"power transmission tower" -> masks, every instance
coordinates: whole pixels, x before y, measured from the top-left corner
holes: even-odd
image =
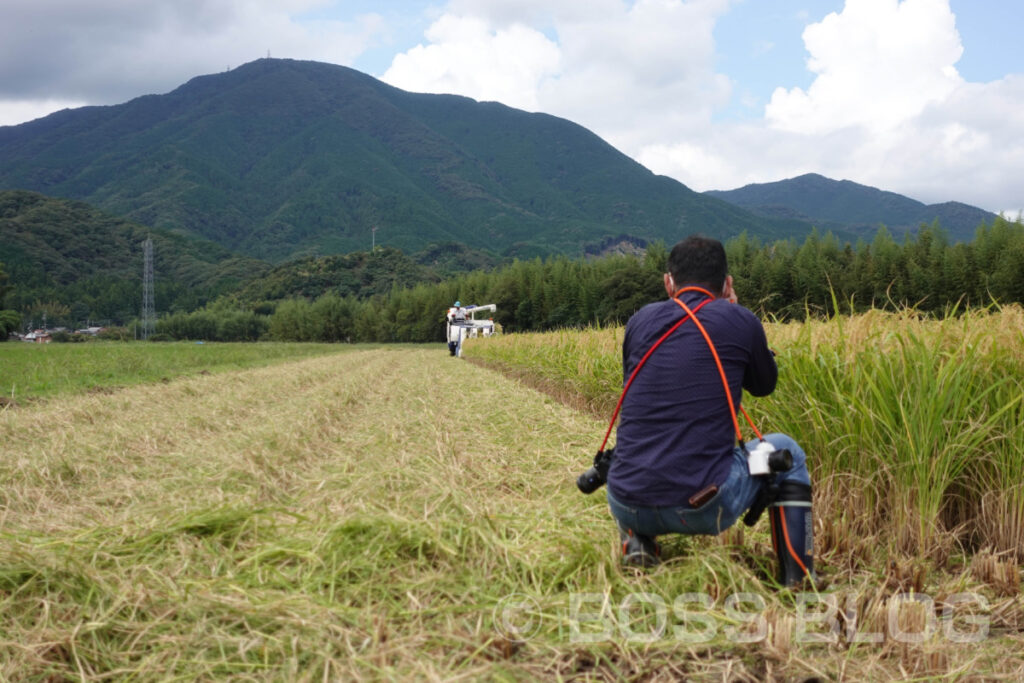
[[[155,332],[154,274],[153,269],[153,243],[151,238],[147,238],[143,244],[144,258],[143,291],[142,322],[141,337],[144,341]]]

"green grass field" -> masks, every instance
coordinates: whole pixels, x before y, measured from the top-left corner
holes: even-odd
[[[888,526],[865,533],[880,512],[867,505],[883,478],[854,487],[841,470],[859,457],[879,461],[850,430],[880,420],[849,417],[870,408],[858,393],[823,434],[808,436],[830,410],[806,393],[787,410],[770,403],[752,405],[760,419],[809,439],[816,458],[819,559],[826,585],[820,594],[778,592],[765,580],[773,567],[765,524],[711,538],[665,539],[666,563],[649,573],[621,569],[603,491],[584,497],[573,486],[607,426],[600,398],[583,396],[584,378],[556,399],[559,375],[542,369],[544,393],[530,387],[530,361],[517,368],[518,378],[454,358],[440,345],[353,349],[201,374],[192,369],[137,384],[118,378],[115,390],[86,391],[87,380],[66,382],[73,390],[0,409],[0,680],[168,680],[534,679],[723,680],[1012,680],[1024,675],[1024,617],[1017,558],[982,539],[958,547],[959,531],[942,528],[915,549]],[[840,385],[849,372],[863,373],[849,383],[868,394],[888,392],[869,367],[853,368],[847,357],[855,346],[899,349],[909,321],[852,320],[843,329],[846,349],[835,343],[837,330],[796,327],[769,331],[779,345],[784,375],[799,370],[804,385],[786,384],[780,392]],[[971,368],[979,360],[1004,363],[1003,376],[1017,371],[1021,346],[1006,348],[1002,337],[976,353],[924,325],[913,332]],[[986,406],[1010,395],[1010,386],[966,388],[956,384],[971,415],[946,417],[949,425],[979,424],[994,445],[1005,426],[970,398],[987,390]],[[466,356],[479,360],[504,345],[537,355],[553,344],[530,335],[469,342]],[[588,359],[586,334],[563,333],[578,360],[559,360],[573,378],[609,363],[598,354]],[[916,496],[907,493],[904,509],[920,520]],[[945,388],[953,371],[934,364]],[[989,327],[1009,331],[1008,318]]]
[[[74,392],[105,390],[123,386],[168,380],[179,376],[204,372],[217,372],[264,365],[283,360],[333,353],[352,347],[324,344],[275,343],[245,344],[195,343],[188,342],[154,343],[91,342],[84,344],[31,344],[10,342],[0,344],[0,397],[14,402]]]

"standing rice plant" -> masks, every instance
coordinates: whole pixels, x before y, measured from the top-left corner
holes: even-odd
[[[1024,309],[1018,306],[1004,307],[994,316],[973,316],[970,327],[970,342],[977,355],[976,367],[983,368],[988,377],[980,380],[998,385],[990,394],[989,412],[1000,414],[999,423],[987,441],[979,458],[971,462],[968,474],[963,480],[964,506],[971,510],[970,539],[974,545],[983,546],[1024,561],[1024,460],[1021,456],[1024,433]]]
[[[1008,418],[1018,409],[1020,396],[1006,396],[1015,384],[1013,377],[993,372],[977,336],[982,327],[972,316],[924,322],[910,310],[897,315],[873,315],[842,324],[841,319],[806,324],[787,340],[780,358],[782,377],[778,394],[766,402],[778,421],[791,425],[795,436],[804,443],[825,477],[844,476],[843,480],[868,492],[865,530],[887,528],[899,551],[913,553],[948,547],[950,527],[971,526],[970,511],[941,520],[952,496],[963,495],[965,482],[976,481],[980,464],[988,459],[990,446],[1004,437]],[[871,329],[864,329],[862,322],[871,322]],[[851,343],[851,329],[858,342]]]
[[[540,333],[501,335],[489,338],[472,340],[464,349],[464,355],[469,361],[493,365],[513,375],[575,407],[599,416],[610,415],[622,386],[621,351],[622,327],[601,328],[595,327],[582,330],[559,330]]]

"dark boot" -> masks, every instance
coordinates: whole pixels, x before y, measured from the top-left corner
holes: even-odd
[[[811,486],[792,482],[784,482],[780,485],[778,497],[769,509],[773,545],[778,561],[777,582],[782,585],[791,588],[799,586],[806,576],[814,581],[813,556],[813,521],[811,507]]]
[[[653,537],[637,534],[619,524],[619,530],[623,564],[636,567],[652,567],[660,564],[660,548]]]

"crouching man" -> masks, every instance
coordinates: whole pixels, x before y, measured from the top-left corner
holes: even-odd
[[[682,317],[688,318],[651,353],[634,378],[622,402],[614,455],[607,473],[608,503],[619,528],[623,559],[627,564],[649,566],[659,563],[657,536],[670,533],[716,535],[731,526],[748,510],[767,507],[779,564],[777,578],[782,585],[794,586],[813,574],[811,487],[804,452],[792,438],[782,434],[766,434],[760,451],[789,451],[774,455],[774,471],[752,474],[747,454],[759,445],[758,439],[741,446],[737,439],[739,409],[743,389],[755,396],[769,395],[776,387],[777,367],[761,322],[751,311],[737,304],[723,244],[713,239],[693,235],[673,246],[664,279],[668,299],[643,306],[627,323],[623,345],[623,374],[627,379],[655,343]]]

